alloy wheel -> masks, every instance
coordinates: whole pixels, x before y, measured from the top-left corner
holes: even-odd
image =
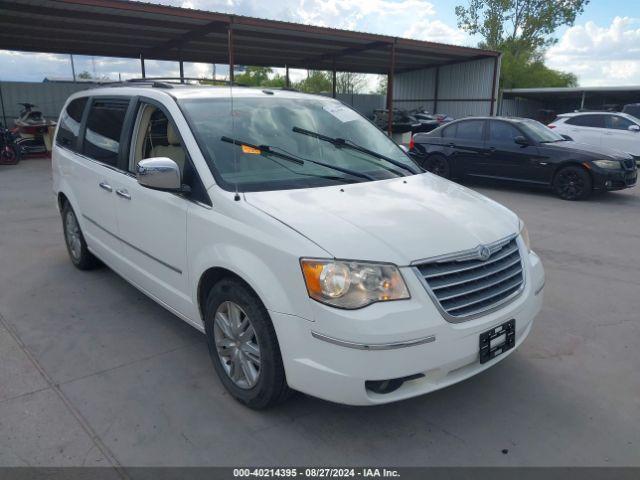
[[[584,191],[585,185],[583,180],[577,172],[569,170],[569,171],[560,172],[558,180],[558,189],[560,194],[565,198],[571,199],[580,197]]]
[[[261,356],[257,336],[249,317],[241,307],[232,301],[225,301],[218,308],[214,317],[214,339],[218,357],[226,373],[236,386],[243,389],[249,389],[255,386],[259,379],[261,368]]]
[[[448,177],[448,166],[447,161],[441,158],[438,158],[433,161],[431,171],[434,174],[441,177],[446,178]]]
[[[65,236],[70,253],[75,260],[79,260],[82,253],[82,248],[80,230],[74,213],[70,211],[66,214],[65,223]]]

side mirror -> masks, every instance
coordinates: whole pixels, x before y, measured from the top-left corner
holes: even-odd
[[[175,161],[165,157],[157,157],[145,159],[139,162],[137,168],[136,177],[139,184],[147,188],[166,191],[182,191],[181,176],[179,168]]]
[[[629,131],[638,132],[640,132],[640,126],[635,124],[634,125],[630,125],[628,128]]]
[[[561,134],[562,138],[563,138],[568,141],[573,141],[573,138],[568,135],[564,134]]]
[[[516,136],[514,139],[515,143],[522,146],[529,146],[530,144],[530,142],[523,136]]]

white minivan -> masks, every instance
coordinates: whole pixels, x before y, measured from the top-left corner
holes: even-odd
[[[215,370],[224,386],[236,399],[253,408],[263,408],[284,400],[292,389],[344,404],[365,405],[395,401],[437,390],[472,376],[502,360],[525,340],[541,307],[545,274],[539,258],[531,249],[523,222],[508,209],[469,189],[420,170],[404,152],[369,121],[337,100],[290,91],[186,85],[147,81],[95,89],[71,95],[60,117],[53,154],[53,180],[69,255],[75,266],[84,271],[103,263],[174,314],[205,333]]]

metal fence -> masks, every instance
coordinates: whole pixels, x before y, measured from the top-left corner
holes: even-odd
[[[52,119],[57,119],[62,108],[68,97],[75,92],[96,86],[86,82],[44,82],[40,83],[28,82],[0,82],[0,97],[2,101],[0,105],[0,122],[10,127],[22,108],[19,104],[25,102],[35,104],[45,117]]]
[[[394,108],[401,109],[411,109],[422,107],[429,111],[437,113],[445,113],[455,118],[459,118],[467,116],[491,115],[492,99],[495,103],[497,93],[494,89],[494,76],[499,76],[499,60],[489,58],[485,59],[396,74],[393,86]]]

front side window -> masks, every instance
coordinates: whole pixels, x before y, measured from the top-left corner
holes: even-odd
[[[147,158],[165,157],[175,161],[183,175],[187,156],[177,129],[174,124],[160,108],[147,104],[142,104],[138,114],[138,120],[134,145],[132,152],[132,161],[129,168],[130,172],[136,172],[137,166],[140,161]]]
[[[608,115],[605,119],[605,128],[609,129],[622,130],[628,130],[630,126],[635,125],[634,123],[627,119],[623,117],[615,115]]]
[[[457,127],[458,123],[453,123],[452,125],[445,127],[442,131],[442,137],[445,138],[455,138],[456,134]]]
[[[530,139],[540,143],[551,143],[565,141],[565,138],[548,127],[535,120],[521,120],[519,123],[519,127],[523,130]]]
[[[74,151],[76,150],[82,117],[87,101],[87,97],[83,97],[71,101],[61,114],[60,121],[56,138],[56,143],[59,145]]]
[[[280,98],[276,95],[265,97],[245,97],[233,99],[233,116],[230,98],[181,99],[179,103],[217,180],[223,188],[230,190],[257,191],[314,187],[392,178],[411,174],[404,168],[415,169],[415,164],[383,133],[365,118],[336,100],[323,98]],[[402,166],[396,165],[345,145],[339,146],[308,134],[309,131],[333,139],[340,139],[386,156]],[[359,177],[344,171],[357,172]],[[328,164],[323,167],[313,161]]]
[[[91,158],[113,166],[117,165],[119,153],[120,140],[129,100],[106,100],[96,99],[91,106],[88,116],[86,127],[83,151],[85,155]]]
[[[516,137],[522,136],[519,130],[510,124],[506,122],[498,121],[490,121],[489,124],[490,125],[489,134],[490,141],[504,143],[513,143]]]
[[[570,125],[586,127],[597,128],[605,128],[604,115],[578,115],[580,116],[571,117],[565,122]]]
[[[484,121],[480,120],[471,120],[467,121],[462,121],[457,123],[457,129],[455,138],[460,139],[466,140],[481,141],[483,138],[483,133]]]

